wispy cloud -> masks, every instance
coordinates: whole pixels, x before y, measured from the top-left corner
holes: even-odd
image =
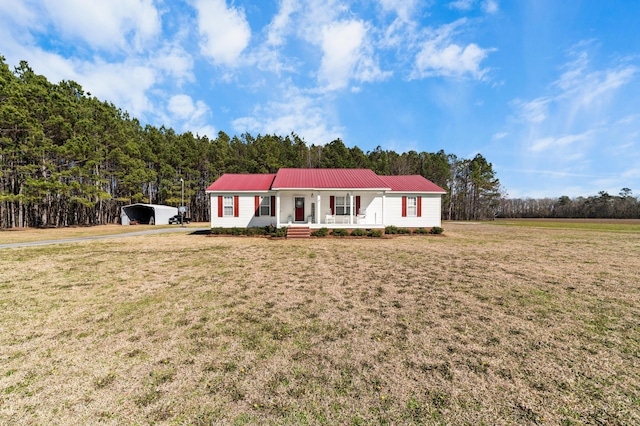
[[[495,140],[499,140],[504,138],[509,135],[508,134],[507,132],[500,132],[493,134],[492,139]]]
[[[546,150],[550,148],[561,148],[581,142],[585,141],[589,139],[589,137],[593,135],[593,131],[590,130],[581,134],[567,135],[559,137],[547,137],[534,141],[530,149],[533,151],[538,152]]]
[[[512,104],[516,109],[518,119],[526,123],[530,123],[530,124],[543,122],[548,117],[548,107],[552,100],[552,99],[545,97],[541,97],[528,101],[523,101],[519,99],[514,100]]]
[[[352,78],[361,82],[370,82],[383,79],[391,74],[381,71],[372,55],[372,50],[367,39],[367,28],[364,22],[357,20],[335,22],[325,27],[322,32],[322,46],[323,56],[318,78],[326,89],[333,90],[346,87]]]
[[[499,9],[498,2],[495,0],[486,0],[482,2],[482,10],[489,14],[493,14],[497,13]]]
[[[587,53],[583,51],[575,53],[576,59],[566,64],[564,73],[560,77],[555,84],[560,90],[557,99],[568,99],[577,107],[588,107],[597,102],[606,102],[606,97],[617,89],[630,82],[638,71],[635,66],[622,64],[603,70],[589,70],[590,65]]]
[[[449,3],[448,6],[451,8],[460,10],[465,11],[471,10],[474,6],[474,4],[476,0],[457,0]]]
[[[498,2],[495,0],[485,0],[481,1],[475,0],[456,0],[449,3],[448,6],[453,9],[455,9],[466,12],[471,10],[479,4],[481,8],[485,13],[492,14],[497,13],[499,9]]]
[[[401,21],[405,22],[409,22],[413,20],[415,12],[417,8],[418,4],[417,0],[380,0],[380,4],[384,12],[392,12],[396,14]]]
[[[194,102],[190,95],[180,94],[171,97],[167,105],[167,111],[171,116],[166,118],[169,119],[172,126],[176,126],[182,131],[191,131],[201,136],[207,136],[210,138],[215,138],[216,134],[215,128],[207,124],[210,118],[211,113],[204,101],[200,100]]]
[[[305,138],[307,142],[315,144],[324,144],[342,136],[344,130],[338,124],[330,124],[335,122],[332,100],[323,96],[306,93],[285,82],[282,86],[273,90],[278,90],[279,100],[272,100],[261,104],[255,105],[250,115],[234,119],[232,123],[234,130],[238,132],[268,133],[285,135],[295,132]]]
[[[622,89],[637,82],[637,69],[623,60],[611,61],[602,67],[595,66],[590,59],[589,50],[591,43],[582,43],[570,50],[568,61],[559,68],[560,72],[555,80],[549,82],[542,95],[528,99],[515,99],[511,103],[514,113],[511,125],[507,130],[522,152],[520,173],[554,176],[552,181],[538,181],[540,191],[552,192],[567,188],[585,191],[594,187],[609,191],[619,187],[630,185],[629,181],[635,179],[632,173],[626,175],[621,171],[632,169],[634,147],[640,142],[632,134],[639,134],[640,130],[633,102],[626,108],[630,98]]]
[[[453,37],[459,29],[467,23],[466,19],[461,19],[451,24],[442,26],[435,31],[430,38],[422,43],[420,49],[415,58],[415,67],[411,78],[422,78],[434,76],[457,77],[468,75],[476,79],[482,79],[489,70],[481,66],[481,62],[495,49],[491,48],[481,48],[475,43],[460,45],[453,41]]]

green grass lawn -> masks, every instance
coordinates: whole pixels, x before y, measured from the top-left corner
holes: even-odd
[[[525,219],[512,220],[506,219],[500,219],[490,223],[497,225],[508,226],[515,226],[541,228],[586,230],[595,231],[610,231],[633,232],[640,232],[640,220],[589,220],[571,219],[567,220],[553,219],[529,220]]]

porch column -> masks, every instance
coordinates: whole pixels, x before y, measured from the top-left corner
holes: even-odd
[[[349,220],[349,224],[353,224],[353,216],[354,218],[353,211],[355,206],[354,205],[354,201],[353,192],[350,192],[349,195],[350,215]]]
[[[382,202],[381,219],[381,223],[379,223],[383,225],[385,224],[384,220],[385,204],[385,192],[383,192],[382,195]]]
[[[315,215],[316,215],[315,222],[316,224],[320,224],[321,223],[320,221],[322,216],[321,211],[321,196],[319,191],[317,194],[316,208]]]
[[[279,190],[276,194],[276,204],[275,208],[276,214],[276,228],[280,228],[280,194]]]

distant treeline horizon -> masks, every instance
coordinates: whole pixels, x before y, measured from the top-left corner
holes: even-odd
[[[634,197],[631,189],[625,187],[616,195],[611,195],[605,191],[600,191],[597,196],[582,197],[582,196],[571,198],[565,195],[558,198],[523,199],[519,198],[511,199],[505,198],[501,199],[499,208],[496,213],[497,217],[512,218],[571,218],[614,219],[633,219],[640,218],[640,203],[638,197]]]

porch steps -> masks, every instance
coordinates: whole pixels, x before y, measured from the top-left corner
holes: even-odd
[[[297,239],[310,238],[310,232],[311,232],[309,227],[288,227],[287,229],[287,233],[286,238],[289,239]]]

